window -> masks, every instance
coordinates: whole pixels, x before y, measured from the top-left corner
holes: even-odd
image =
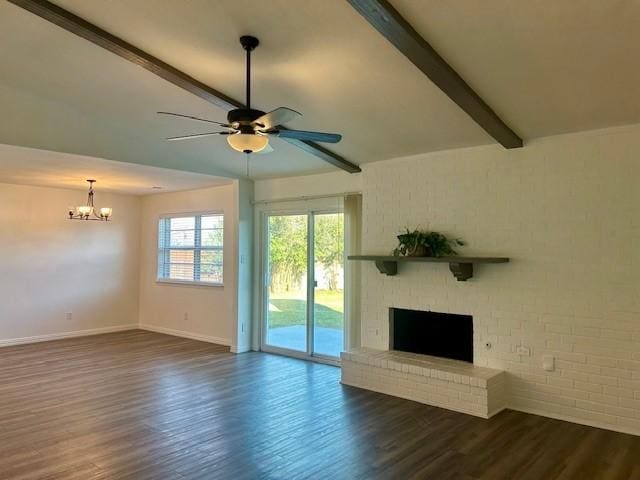
[[[167,216],[159,219],[158,240],[158,281],[176,282],[183,283],[223,284],[223,228],[224,218],[222,214],[202,214],[187,216]]]

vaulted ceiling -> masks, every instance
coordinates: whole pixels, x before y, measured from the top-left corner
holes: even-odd
[[[345,0],[314,0],[305,2],[236,0],[232,2],[149,0],[54,0],[57,4],[233,98],[244,99],[244,56],[237,39],[242,34],[254,34],[262,41],[254,56],[254,103],[264,110],[286,105],[305,114],[289,127],[343,133],[343,142],[327,147],[356,164],[436,150],[492,143],[493,139],[451,101],[429,79],[360,16]],[[184,142],[166,143],[167,136],[208,131],[207,125],[157,116],[157,110],[174,111],[224,121],[226,112],[93,44],[5,1],[0,4],[0,102],[3,118],[0,124],[0,143],[18,145],[214,175],[263,177],[302,174],[336,168],[276,138],[273,142],[275,152],[250,158],[229,149],[223,138],[205,138]],[[514,1],[506,0],[441,2],[434,0],[391,0],[394,6],[516,133],[525,139],[640,121],[640,3],[633,0]]]

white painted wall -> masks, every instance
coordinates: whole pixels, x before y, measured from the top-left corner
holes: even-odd
[[[234,182],[227,185],[196,190],[141,197],[98,193],[97,204],[114,207],[114,216],[110,223],[70,221],[66,219],[67,207],[85,202],[87,194],[83,191],[4,184],[0,184],[0,345],[50,339],[73,335],[139,327],[229,345],[236,351],[249,350],[251,338],[252,221],[252,182]],[[160,215],[170,213],[222,211],[225,217],[224,287],[156,283],[157,223]],[[239,231],[244,230],[242,249],[244,258],[241,264],[239,253]]]
[[[382,276],[371,262],[362,265],[362,345],[387,350],[388,346],[388,307],[400,307],[474,315],[474,363],[508,371],[510,404],[515,409],[640,434],[640,209],[640,125],[545,138],[527,144],[524,149],[508,150],[495,146],[453,150],[363,165],[362,177],[337,187],[342,191],[363,189],[363,253],[389,253],[397,243],[395,237],[403,228],[424,227],[464,238],[470,244],[460,253],[512,257],[509,264],[479,266],[469,282],[457,282],[444,264],[401,264],[397,277]],[[314,194],[335,192],[335,185],[325,176],[309,176],[292,179],[258,181],[255,198],[292,197],[312,186]],[[542,370],[542,355],[555,356],[555,372]],[[514,352],[516,345],[530,346],[532,356],[519,356]]]
[[[236,319],[237,281],[237,243],[238,233],[237,186],[232,184],[210,188],[142,197],[140,247],[140,285],[139,320],[142,327],[171,334],[176,334],[227,345],[236,344],[234,323]],[[156,282],[157,270],[157,233],[159,216],[164,214],[209,212],[210,211],[221,211],[225,214],[224,253],[224,286],[200,286],[160,283]]]
[[[234,260],[237,271],[237,283],[235,304],[235,314],[233,320],[233,334],[231,351],[238,353],[249,351],[252,347],[253,317],[253,295],[254,267],[255,263],[253,257],[254,219],[253,207],[254,183],[248,180],[240,180],[233,183],[235,194],[235,203],[238,207],[235,221],[237,232],[237,254]]]
[[[255,202],[279,200],[322,195],[337,195],[347,193],[360,192],[362,188],[362,174],[352,174],[342,171],[337,171],[324,174],[261,180],[255,182]]]
[[[67,220],[67,207],[84,203],[87,199],[85,191],[4,184],[0,184],[0,345],[45,339],[97,329],[106,330],[130,327],[137,324],[138,298],[139,198],[131,196],[96,193],[97,206],[113,206],[113,219],[108,223],[93,221],[82,222]],[[72,313],[71,319],[67,319],[67,313]]]

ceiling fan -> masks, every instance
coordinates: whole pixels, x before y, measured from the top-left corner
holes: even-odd
[[[269,144],[269,138],[274,137],[288,138],[305,141],[336,143],[342,139],[340,134],[287,129],[282,125],[302,115],[298,111],[285,107],[280,107],[267,113],[251,108],[251,53],[259,44],[259,40],[252,36],[242,36],[239,41],[246,52],[246,108],[240,108],[229,111],[227,115],[227,123],[182,114],[167,112],[157,112],[158,114],[167,115],[219,125],[228,130],[193,134],[166,138],[170,141],[186,140],[216,135],[225,135],[229,144],[233,149],[247,154],[260,152],[267,153],[273,150]]]

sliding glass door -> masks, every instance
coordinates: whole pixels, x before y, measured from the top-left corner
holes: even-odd
[[[263,295],[263,329],[262,344],[263,350],[305,356],[323,357],[329,359],[336,359],[344,348],[344,218],[342,212],[335,211],[296,213],[266,213],[263,220],[264,234],[263,252],[265,281]]]
[[[268,306],[265,312],[266,326],[266,344],[274,347],[302,352],[307,352],[307,331],[308,289],[307,285],[308,271],[308,215],[268,215],[267,219],[268,281],[265,291]]]
[[[314,272],[313,293],[313,353],[338,358],[344,347],[344,222],[343,213],[323,213],[313,215],[313,249],[314,255],[313,268]]]

